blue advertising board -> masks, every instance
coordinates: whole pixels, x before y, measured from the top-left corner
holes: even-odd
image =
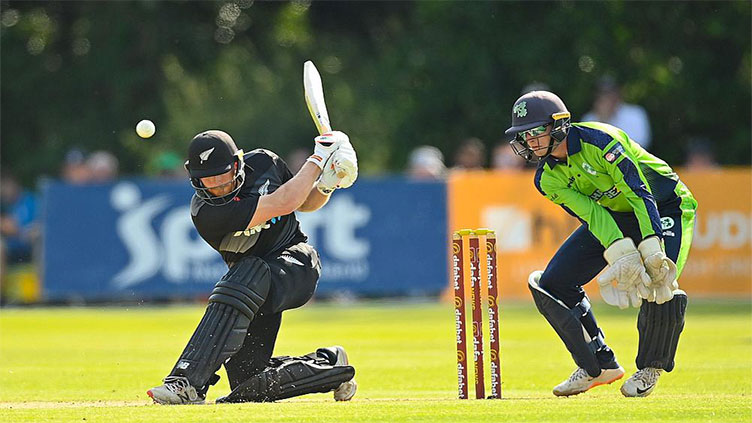
[[[50,181],[43,188],[44,210],[44,244],[43,267],[44,297],[50,300],[82,299],[87,300],[149,299],[206,295],[227,269],[220,256],[199,237],[192,224],[189,212],[189,200],[194,191],[182,181],[123,180],[113,184],[77,186]],[[374,180],[362,179],[349,189],[336,192],[325,207],[313,213],[297,213],[304,231],[321,254],[323,270],[317,293],[323,295],[393,295],[438,294],[447,284],[446,246],[446,185],[441,182],[411,182],[398,178]]]

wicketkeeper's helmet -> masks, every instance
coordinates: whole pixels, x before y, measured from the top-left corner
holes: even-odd
[[[530,162],[536,162],[546,158],[566,137],[571,124],[571,115],[562,100],[556,95],[547,91],[532,91],[521,96],[514,104],[512,111],[512,126],[504,132],[513,138],[510,143],[515,153]],[[529,138],[537,138],[545,135],[545,128],[552,123],[550,135],[552,139],[550,145],[532,149],[526,140]],[[534,151],[544,148],[548,149],[546,155],[539,157],[534,154]]]

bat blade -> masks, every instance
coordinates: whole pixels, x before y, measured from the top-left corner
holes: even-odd
[[[303,69],[303,78],[305,99],[311,116],[317,128],[319,134],[330,132],[332,129],[324,98],[323,88],[321,78],[319,73],[312,61],[305,61]]]

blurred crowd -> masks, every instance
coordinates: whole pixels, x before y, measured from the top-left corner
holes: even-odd
[[[436,146],[424,145],[415,148],[409,155],[405,173],[411,178],[421,180],[441,180],[453,169],[470,170],[488,169],[505,172],[514,172],[535,167],[514,154],[507,140],[500,140],[494,143],[489,156],[486,151],[486,143],[476,137],[470,137],[459,142],[453,154],[451,164],[447,165],[442,152]],[[579,119],[574,116],[573,122],[584,122],[591,121],[607,123],[622,129],[636,142],[649,151],[652,144],[650,121],[646,110],[641,106],[624,102],[621,88],[612,76],[604,76],[597,82],[591,109]],[[706,170],[718,167],[710,141],[706,138],[698,137],[688,140],[684,169]],[[525,86],[519,95],[538,90],[550,90],[547,84],[535,81]]]

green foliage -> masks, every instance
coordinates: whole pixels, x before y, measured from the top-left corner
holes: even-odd
[[[533,81],[545,82],[565,100],[577,118],[590,109],[596,79],[608,73],[623,84],[625,100],[645,106],[650,116],[654,142],[651,150],[674,165],[682,163],[688,139],[698,136],[709,137],[722,164],[750,164],[751,69],[750,2],[314,2],[268,3],[243,0],[235,2],[2,2],[0,16],[2,139],[2,165],[19,173],[28,184],[41,174],[56,176],[65,152],[73,146],[114,151],[125,174],[141,174],[160,150],[183,154],[192,135],[206,128],[221,128],[232,134],[244,150],[265,146],[284,156],[295,148],[309,148],[314,131],[302,98],[301,68],[304,61],[312,58],[322,72],[328,107],[334,126],[351,133],[366,173],[401,170],[409,151],[419,144],[436,145],[450,158],[460,140],[472,136],[481,137],[489,147],[498,142],[509,123],[509,109],[523,86]],[[146,142],[136,137],[133,127],[143,117],[156,122],[158,135]]]

